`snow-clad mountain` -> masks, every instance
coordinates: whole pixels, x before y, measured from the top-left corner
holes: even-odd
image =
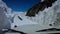
[[[1,0],[0,1],[0,7],[4,9],[5,13],[11,14],[12,10],[12,9],[7,6],[6,3]]]
[[[9,16],[8,18],[6,14],[9,12],[7,11],[8,9],[6,5],[3,1],[0,0],[0,30],[4,28],[10,28],[11,24],[10,26],[10,21],[11,23]]]
[[[47,28],[54,27],[55,27],[58,28],[60,25],[59,21],[60,19],[59,20],[60,16],[59,18],[58,16],[60,12],[60,0],[58,0],[54,3],[53,4],[51,7],[47,8],[45,8],[41,13],[41,10],[38,14],[37,13],[35,17],[31,17],[25,16],[27,14],[22,12],[22,13],[17,12],[19,13],[16,12],[14,15],[16,14],[15,18],[14,19],[14,23],[13,24],[17,25],[18,26],[31,24],[38,24],[43,27],[49,27]],[[23,19],[21,20],[19,19],[18,16],[21,18]],[[58,18],[57,19],[57,17],[58,17]],[[17,19],[17,20],[16,21],[16,19]],[[18,24],[16,24],[16,23],[17,23]],[[19,24],[21,25],[18,25]],[[58,26],[58,27],[57,27],[57,26]]]
[[[32,20],[27,19],[25,15],[27,13],[23,12],[16,12],[12,11],[12,9],[7,6],[6,3],[1,0],[0,1],[0,6],[3,10],[5,14],[9,20],[11,24],[12,28],[13,27],[16,25],[17,26],[26,25],[33,24],[37,24],[37,23],[30,21]],[[18,19],[21,18],[23,20]],[[7,24],[7,26],[8,26],[8,25]]]
[[[3,10],[8,19],[12,18],[11,17],[12,11],[12,9],[7,6],[6,3],[1,0],[0,1],[0,6]],[[10,22],[11,22],[11,21],[10,20]]]
[[[36,32],[34,31],[41,30],[41,29],[48,29],[48,28],[60,28],[60,0],[58,0],[57,1],[53,3],[51,7],[46,8],[43,11],[39,11],[39,13],[38,14],[36,14],[36,16],[33,17],[26,16],[26,14],[27,12],[14,12],[14,11],[12,11],[13,10],[6,5],[6,3],[1,0],[0,0],[0,10],[3,11],[5,14],[3,15],[3,17],[6,21],[2,21],[4,24],[3,24],[4,25],[3,28],[5,28],[7,26],[7,27],[10,27],[10,24],[11,24],[11,28],[20,31],[26,32],[30,34],[32,34],[35,33],[36,34]],[[0,17],[1,19],[2,17]],[[17,26],[17,28],[15,28]],[[42,1],[42,2],[44,2]],[[2,27],[1,25],[0,25]],[[5,26],[5,25],[7,25]],[[34,32],[32,33],[32,32]],[[1,10],[2,9],[2,10]],[[1,15],[0,15],[1,16]],[[8,26],[9,25],[9,26]],[[20,26],[20,27],[19,26]],[[51,32],[50,32],[51,33]],[[39,33],[40,34],[40,33]]]
[[[35,17],[29,17],[30,20],[39,23],[40,25],[42,25],[42,26],[44,25],[49,27],[50,25],[52,25],[51,27],[57,27],[57,26],[60,26],[60,23],[59,22],[60,19],[59,19],[60,17],[57,16],[60,13],[60,0],[57,0],[55,3],[53,3],[52,7],[49,7],[49,8],[45,8],[45,10],[43,10],[42,12],[40,11]],[[58,18],[57,17],[58,17]],[[58,20],[57,20],[58,19]]]
[[[59,19],[60,21],[59,17],[60,19],[60,17],[59,13],[60,15],[60,0],[58,0],[54,3],[53,3],[52,7],[46,8],[41,12],[41,10],[38,14],[37,13],[35,17],[31,17],[25,16],[26,14],[26,12],[12,12],[12,9],[7,6],[2,0],[0,0],[0,8],[1,6],[4,10],[4,12],[9,20],[10,20],[11,24],[12,27],[17,26],[29,25],[34,24],[38,24],[43,27],[44,24],[44,27],[51,27],[59,26],[60,25],[59,21],[60,23]],[[52,25],[53,26],[51,26],[51,25]],[[59,15],[59,16],[58,16],[58,15]]]

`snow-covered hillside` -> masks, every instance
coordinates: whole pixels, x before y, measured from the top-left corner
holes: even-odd
[[[56,27],[60,25],[60,24],[57,20],[56,18],[57,18],[58,13],[60,13],[60,0],[57,0],[54,4],[53,2],[53,6],[48,8],[45,8],[45,10],[41,12],[42,11],[38,12],[40,13],[38,14],[34,17],[29,17],[27,18],[34,22],[38,23],[43,26],[43,25],[48,26],[53,25],[50,27]],[[59,18],[60,18],[60,17],[57,19],[59,19],[60,20]]]
[[[0,6],[3,10],[5,14],[11,23],[11,19],[10,21],[12,13],[12,9],[7,6],[6,3],[1,0],[0,1]]]
[[[24,12],[17,12],[15,13],[14,11],[14,17],[13,15],[14,19],[13,17],[13,23],[11,23],[11,25],[12,27],[10,28],[14,28],[14,26],[21,26],[34,24],[39,24],[28,19],[26,18],[28,17],[26,17]]]
[[[12,13],[12,9],[7,6],[6,3],[1,0],[0,1],[0,7],[4,9],[5,13],[10,14]]]
[[[9,21],[10,21],[12,27],[14,27],[16,25],[16,26],[21,26],[21,25],[37,24],[38,23],[32,22],[32,21],[26,18],[26,16],[25,16],[25,12],[14,12],[14,11],[13,12],[11,8],[8,7],[6,4],[6,3],[1,0],[0,0],[0,6],[3,10]],[[19,17],[20,17],[22,20],[19,19]],[[20,16],[18,17],[18,16]],[[8,25],[7,26],[8,26]]]
[[[3,22],[4,23],[3,25],[6,24],[8,26],[8,25],[11,24],[11,28],[14,29],[14,27],[16,27],[17,26],[17,28],[15,30],[23,31],[23,32],[26,32],[28,33],[31,34],[31,33],[33,34],[33,33],[36,33],[37,34],[35,31],[37,31],[37,30],[45,29],[46,28],[47,29],[47,28],[53,28],[53,27],[60,28],[60,0],[57,0],[55,3],[54,2],[52,7],[49,7],[49,8],[45,8],[45,10],[43,11],[42,12],[40,11],[35,17],[29,17],[24,15],[26,15],[26,12],[14,12],[14,11],[12,11],[12,9],[7,6],[2,0],[0,0],[0,6],[3,9],[4,13],[5,13],[4,18],[6,19],[5,16],[6,15],[8,19],[5,22]],[[8,23],[9,20],[10,23],[8,24],[5,23],[5,22],[7,22]],[[32,33],[32,32],[34,32]],[[40,33],[39,34],[40,34]]]
[[[17,14],[17,11],[14,15],[16,14],[16,16],[14,18],[14,23],[12,23],[18,26],[25,25],[34,24],[38,24],[43,27],[56,27],[58,26],[59,28],[60,24],[59,22],[60,18],[59,20],[60,17],[56,16],[60,13],[60,0],[57,0],[54,4],[53,2],[53,6],[48,8],[45,8],[45,10],[41,12],[42,11],[38,12],[40,13],[38,14],[34,17],[31,17],[25,16],[26,13],[21,12],[23,13],[19,12]],[[21,21],[18,17],[19,15],[22,19]],[[57,18],[57,17],[58,17],[59,18]],[[58,22],[57,20],[58,19]],[[19,24],[21,25],[18,25]],[[51,25],[52,25],[53,26],[51,26]]]
[[[45,10],[41,12],[42,11],[38,12],[40,13],[38,14],[34,17],[31,17],[25,16],[26,12],[12,12],[12,9],[7,6],[2,0],[0,0],[0,7],[2,7],[3,8],[5,13],[7,17],[10,21],[11,22],[11,26],[14,27],[16,25],[17,26],[26,25],[35,24],[39,24],[40,26],[44,26],[43,25],[47,27],[49,27],[51,23],[53,26],[50,27],[59,26],[60,24],[57,20],[57,18],[56,20],[57,16],[59,21],[60,15],[59,17],[56,15],[60,14],[60,0],[57,0],[54,4],[53,2],[53,6],[48,8],[45,8]],[[55,23],[55,21],[56,21],[56,22]]]

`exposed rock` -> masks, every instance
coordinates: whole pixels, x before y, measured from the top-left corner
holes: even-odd
[[[26,17],[27,16],[31,17],[36,15],[36,13],[37,15],[39,11],[42,11],[46,8],[51,7],[54,2],[58,0],[44,0],[43,2],[39,2],[39,3],[35,5],[27,11]]]

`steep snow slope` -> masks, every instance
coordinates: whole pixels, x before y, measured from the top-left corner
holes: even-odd
[[[11,23],[11,19],[12,9],[7,6],[6,3],[1,0],[0,1],[0,6],[3,10],[5,14]]]
[[[54,27],[59,26],[60,23],[58,21],[55,23],[57,16],[58,13],[60,13],[60,0],[57,0],[53,5],[52,7],[46,8],[45,9],[45,10],[41,12],[42,11],[38,12],[40,13],[38,14],[34,17],[28,17],[29,20],[30,18],[30,20],[38,23],[43,26],[43,25],[47,27],[49,27],[51,24],[52,26],[51,27]],[[59,18],[58,17],[58,19],[59,19]]]
[[[1,0],[0,1],[0,7],[4,9],[5,13],[10,14],[12,13],[12,9],[7,6],[6,3]]]
[[[58,26],[59,28],[60,24],[57,20],[57,16],[59,12],[60,14],[60,0],[57,0],[54,4],[53,2],[53,6],[48,8],[45,8],[45,10],[41,12],[42,11],[38,12],[40,13],[38,14],[34,17],[29,17],[25,16],[25,13],[15,13],[17,14],[14,18],[14,24],[18,26],[24,25],[35,24],[33,23],[38,24],[42,27],[50,28],[51,27],[57,27]],[[23,20],[22,21],[18,18],[16,17],[20,16]],[[58,19],[60,18],[59,16]],[[15,15],[15,14],[14,13],[14,15]],[[21,25],[18,25],[19,24]]]
[[[11,18],[8,18],[6,14],[9,12],[7,10],[9,9],[10,10],[2,0],[0,0],[0,30],[4,28],[12,28],[9,26],[11,26],[10,22],[12,21],[8,20]],[[1,32],[0,31],[0,33],[1,33]]]

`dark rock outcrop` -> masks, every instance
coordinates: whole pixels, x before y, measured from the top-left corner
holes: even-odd
[[[58,0],[44,0],[43,2],[39,2],[39,3],[35,5],[27,11],[26,17],[27,16],[32,17],[33,15],[33,17],[37,14],[38,14],[39,11],[42,11],[46,8],[51,7],[54,2]]]
[[[22,22],[22,19],[19,15],[18,17]]]

